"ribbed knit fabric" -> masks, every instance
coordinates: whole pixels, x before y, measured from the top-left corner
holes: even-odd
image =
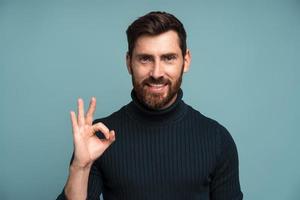
[[[240,189],[237,149],[234,142],[228,131],[217,122],[206,117],[182,101],[182,93],[180,89],[176,102],[167,109],[158,111],[149,109],[139,102],[134,92],[131,93],[133,101],[108,117],[95,120],[93,123],[102,122],[115,131],[116,135],[116,140],[93,165],[89,178],[88,193],[88,199],[98,199],[101,192],[105,200],[229,200],[239,200],[244,197]],[[57,199],[65,199],[63,191]],[[103,134],[98,133],[99,137],[103,138]]]

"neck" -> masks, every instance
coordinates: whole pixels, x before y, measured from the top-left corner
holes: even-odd
[[[132,98],[132,102],[131,103],[127,105],[127,110],[129,115],[134,118],[140,122],[144,123],[145,125],[148,124],[154,125],[155,124],[163,124],[176,121],[179,119],[181,119],[185,112],[187,107],[185,103],[181,100],[183,95],[181,88],[178,92],[170,102],[163,108],[158,110],[152,109],[144,105],[137,97],[133,89],[131,94]]]

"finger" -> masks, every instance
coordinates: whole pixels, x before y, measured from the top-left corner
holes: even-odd
[[[72,126],[73,132],[74,134],[76,130],[77,131],[78,126],[75,112],[73,111],[72,112],[71,110],[70,115]]]
[[[111,132],[110,130],[110,135],[109,139],[111,143],[114,141],[115,141],[115,133],[113,129]]]
[[[93,120],[93,116],[96,109],[96,98],[94,97],[92,97],[89,105],[88,112],[87,110],[85,122],[90,125],[92,125]]]
[[[98,132],[96,131],[101,131],[104,135],[106,139],[109,139],[110,135],[109,130],[103,123],[99,122],[100,123],[97,123],[92,126],[93,128],[94,133]]]
[[[106,144],[107,146],[107,147],[112,144],[115,140],[115,133],[113,130],[111,132],[110,130],[110,134],[109,139],[102,139],[102,142]]]
[[[78,100],[78,124],[79,126],[83,126],[85,122],[84,115],[84,103],[82,99],[80,97]]]

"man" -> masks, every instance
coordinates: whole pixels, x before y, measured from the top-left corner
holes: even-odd
[[[78,117],[72,110],[71,117],[73,130],[74,152],[69,171],[69,176],[64,190],[58,199],[99,199],[101,192],[105,200],[127,199],[134,200],[152,199],[179,200],[240,200],[243,196],[239,185],[238,157],[235,143],[227,130],[215,121],[204,116],[182,101],[183,92],[180,88],[183,73],[188,71],[191,59],[190,51],[186,48],[186,33],[182,24],[177,18],[170,14],[163,12],[151,12],[133,22],[127,29],[128,49],[126,60],[128,71],[132,78],[133,88],[131,95],[132,101],[110,116],[92,121],[97,101],[92,97],[87,113],[84,115],[83,100],[78,99]]]

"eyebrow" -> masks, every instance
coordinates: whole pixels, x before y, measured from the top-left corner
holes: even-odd
[[[171,56],[178,57],[178,54],[176,53],[168,53],[164,54],[160,57],[167,57]]]
[[[134,57],[140,58],[145,57],[155,57],[153,55],[145,53],[140,53],[142,54],[138,54]],[[178,54],[176,53],[167,53],[163,54],[159,57],[166,57],[173,56],[178,57]]]
[[[139,58],[144,57],[153,57],[153,55],[144,53],[140,53],[142,54],[137,54],[135,57]]]

